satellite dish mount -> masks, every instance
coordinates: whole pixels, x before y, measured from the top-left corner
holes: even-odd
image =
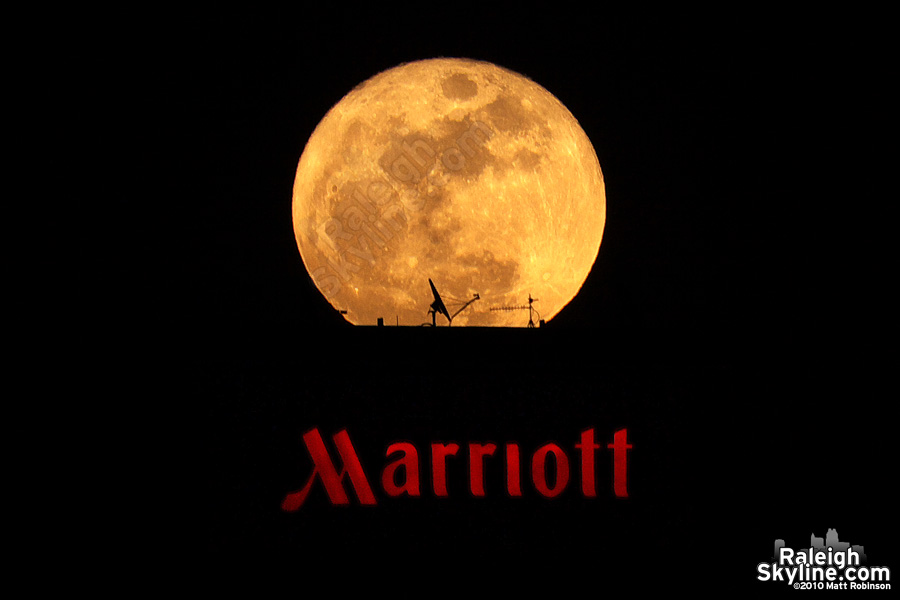
[[[462,306],[451,315],[444,302],[431,279],[428,279],[434,299],[428,311],[432,318],[432,327],[436,327],[436,315],[439,313],[444,315],[448,321],[448,327],[452,325],[452,320],[461,312],[474,302],[480,299],[479,293],[473,294],[473,298],[463,303]]]

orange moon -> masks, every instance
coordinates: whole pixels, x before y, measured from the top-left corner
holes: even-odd
[[[549,322],[580,290],[598,255],[605,223],[606,203],[603,175],[594,148],[574,116],[556,97],[532,80],[488,62],[440,58],[407,63],[375,75],[352,90],[325,115],[309,139],[299,161],[294,184],[292,208],[294,230],[300,254],[315,285],[335,309],[354,325],[374,325],[380,317],[389,325],[430,325],[429,308],[434,299],[427,280],[432,279],[450,312],[479,296],[452,319],[452,326],[528,326],[529,310],[496,310],[503,307],[527,306],[530,294],[539,317]],[[449,324],[439,315],[437,325]]]

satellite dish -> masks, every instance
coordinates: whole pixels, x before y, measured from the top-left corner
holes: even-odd
[[[461,312],[471,304],[480,298],[479,294],[475,293],[472,299],[464,302],[462,306],[451,315],[435,286],[432,280],[428,279],[434,297],[434,301],[430,306],[429,312],[432,316],[432,326],[436,326],[436,314],[441,312],[448,320],[448,326],[452,325],[452,320]]]
[[[434,301],[431,305],[431,309],[435,312],[439,312],[445,316],[450,322],[452,319],[432,280],[429,277],[429,282],[434,297]]]

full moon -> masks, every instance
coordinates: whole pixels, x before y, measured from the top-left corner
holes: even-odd
[[[550,321],[579,292],[597,257],[605,224],[606,206],[604,179],[594,148],[574,116],[555,96],[530,79],[488,62],[440,58],[407,63],[377,74],[351,91],[328,112],[311,135],[300,158],[293,189],[293,227],[301,257],[315,285],[333,307],[354,325],[375,325],[380,317],[385,324],[526,327],[531,317]],[[429,311],[435,299],[428,281],[432,281],[453,320],[438,312],[434,321]]]

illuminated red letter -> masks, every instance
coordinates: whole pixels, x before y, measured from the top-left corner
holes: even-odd
[[[390,445],[387,449],[386,456],[399,451],[404,453],[402,457],[387,465],[383,471],[382,480],[383,489],[391,496],[397,496],[405,492],[411,496],[420,496],[418,457],[414,444],[399,442]],[[404,467],[405,481],[403,485],[397,486],[395,482],[395,473],[400,466]]]
[[[517,444],[509,442],[506,446],[507,470],[507,488],[510,496],[517,497],[521,496],[520,475],[520,468],[519,449]]]
[[[433,485],[435,494],[440,497],[444,497],[448,496],[446,482],[446,455],[455,456],[459,448],[457,444],[453,443],[449,444],[432,443],[432,461]]]
[[[633,446],[627,443],[627,429],[623,429],[614,433],[614,442],[607,447],[613,449],[614,463],[614,489],[616,497],[627,497],[627,472],[626,453]]]
[[[569,475],[568,460],[563,450],[558,446],[551,443],[540,448],[534,453],[532,464],[532,472],[534,483],[538,491],[543,495],[547,497],[553,497],[561,493],[567,484]],[[555,458],[557,468],[556,481],[552,488],[548,486],[546,479],[545,465],[546,459],[548,453],[552,453]]]
[[[496,445],[489,443],[485,445],[474,443],[469,443],[470,471],[470,488],[473,495],[477,497],[483,497],[485,494],[484,488],[483,465],[483,456],[492,456],[496,449]]]
[[[581,437],[581,442],[574,446],[581,450],[582,480],[582,489],[585,497],[596,497],[594,451],[601,447],[594,443],[594,429],[592,428],[582,432]]]
[[[281,507],[286,511],[295,511],[302,506],[318,474],[333,504],[347,505],[349,501],[342,484],[344,477],[348,475],[361,504],[374,505],[376,501],[346,430],[339,431],[333,438],[344,466],[339,475],[329,456],[322,439],[316,428],[304,434],[303,438],[314,464],[314,470],[307,483],[301,490],[286,494]]]

